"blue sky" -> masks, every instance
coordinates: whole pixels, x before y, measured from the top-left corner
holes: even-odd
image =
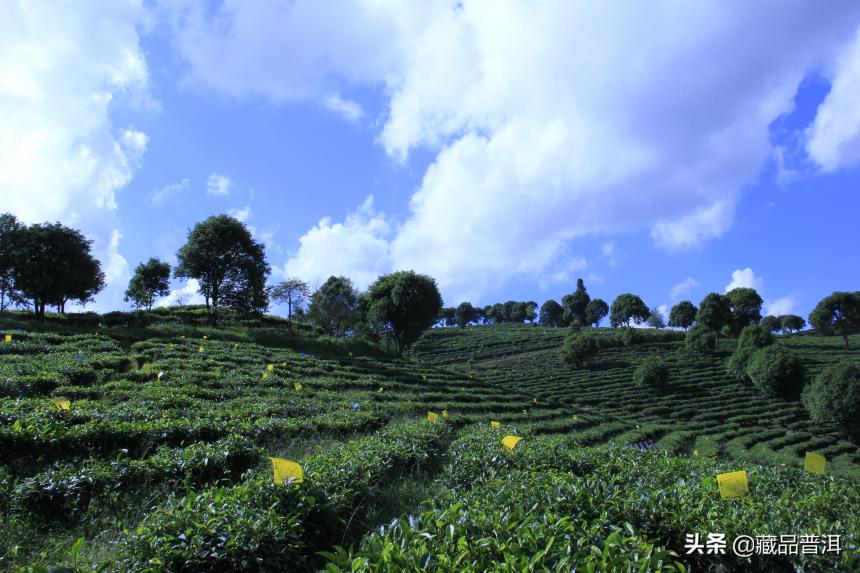
[[[379,274],[408,267],[436,277],[447,303],[560,299],[582,276],[591,294],[608,300],[631,290],[656,307],[741,285],[758,288],[771,312],[807,314],[830,291],[860,289],[858,211],[860,199],[860,4],[840,1],[824,12],[805,2],[714,3],[554,2],[342,2],[336,10],[311,1],[135,2],[131,0],[64,5],[12,3],[0,8],[0,193],[3,208],[30,222],[58,220],[85,230],[108,275],[109,285],[91,308],[127,308],[121,297],[134,265],[152,255],[172,262],[190,227],[212,214],[231,213],[245,221],[266,245],[274,281],[295,275],[317,284],[331,274],[346,274],[363,288]],[[174,289],[192,303],[194,286],[175,280]]]

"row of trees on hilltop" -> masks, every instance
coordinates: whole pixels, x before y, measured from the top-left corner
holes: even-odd
[[[436,321],[448,326],[458,326],[463,327],[469,324],[482,323],[514,323],[533,322],[537,317],[537,303],[533,301],[524,302],[518,301],[509,301],[481,307],[474,307],[470,302],[466,301],[455,307],[442,308]]]

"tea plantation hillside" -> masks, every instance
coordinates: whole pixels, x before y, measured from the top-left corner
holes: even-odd
[[[832,428],[815,426],[799,402],[764,397],[753,387],[728,376],[725,364],[736,342],[732,339],[723,339],[718,353],[704,355],[684,352],[683,332],[636,330],[637,340],[601,349],[593,365],[577,368],[564,362],[559,349],[568,330],[525,325],[496,325],[430,330],[414,349],[420,363],[447,366],[503,388],[532,395],[541,402],[564,407],[578,415],[575,423],[571,418],[544,421],[532,429],[540,433],[565,433],[585,444],[601,444],[610,440],[644,449],[655,449],[688,456],[695,451],[701,456],[778,464],[796,464],[808,451],[817,452],[829,458],[831,472],[860,475],[860,448]],[[802,358],[811,379],[827,365],[848,358],[860,359],[860,336],[851,336],[851,348],[845,349],[841,338],[797,335],[777,337],[777,344],[791,348]],[[661,356],[670,368],[670,381],[664,388],[639,387],[631,381],[636,366],[649,356]],[[612,329],[598,329],[598,336],[617,338]]]
[[[775,436],[763,441],[778,464],[757,464],[757,458],[743,458],[743,428],[800,424],[802,412],[754,398],[733,401],[725,412],[734,434],[718,422],[719,387],[700,397],[687,414],[673,414],[682,401],[680,387],[692,394],[700,379],[720,379],[718,356],[702,364],[673,364],[673,375],[688,372],[685,383],[650,403],[628,387],[631,364],[644,353],[670,351],[679,343],[667,334],[667,340],[610,349],[588,373],[570,369],[557,358],[564,330],[514,327],[451,329],[427,333],[417,350],[420,361],[400,359],[354,343],[286,336],[247,324],[222,329],[157,324],[95,325],[10,322],[0,333],[0,571],[850,571],[860,567],[860,482],[852,475],[857,449],[828,430],[793,425],[803,439],[787,440],[781,449]],[[738,535],[811,534],[821,539],[815,554],[739,557],[733,554],[684,554],[687,534],[725,533],[729,540]],[[745,468],[749,477],[749,495],[735,500],[722,500],[714,475]],[[824,476],[803,472],[796,453],[810,444],[833,460]],[[297,461],[302,477],[275,484],[271,458]],[[832,360],[826,341],[786,340],[809,351],[811,360]],[[524,438],[509,449],[500,442],[506,435]],[[741,404],[752,407],[756,419],[740,418]],[[830,536],[840,536],[838,553]]]

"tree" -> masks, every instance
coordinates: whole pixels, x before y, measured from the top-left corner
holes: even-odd
[[[703,354],[710,353],[717,349],[718,336],[716,332],[711,328],[701,323],[697,323],[691,328],[687,332],[685,339],[685,344],[687,348],[696,352]]]
[[[666,386],[670,379],[670,371],[668,365],[664,360],[657,356],[652,355],[645,358],[634,371],[633,376],[633,383],[639,386],[649,386],[655,388],[661,388]]]
[[[525,320],[533,324],[537,316],[537,312],[538,306],[535,301],[529,301],[525,303]]]
[[[596,298],[589,301],[585,309],[585,318],[586,324],[597,327],[605,316],[609,313],[609,307],[607,303],[600,298]]]
[[[630,327],[632,322],[640,324],[649,318],[650,312],[647,306],[638,295],[626,293],[618,296],[612,303],[610,313],[610,322],[613,327],[623,326]]]
[[[455,323],[462,328],[476,319],[477,314],[476,309],[472,306],[470,302],[464,301],[455,309],[454,315]]]
[[[307,283],[298,278],[288,278],[274,286],[271,292],[271,299],[277,302],[287,304],[287,311],[288,330],[292,334],[292,320],[295,311],[302,308],[306,301],[310,296],[310,287]]]
[[[848,435],[853,439],[860,439],[860,363],[845,360],[828,366],[822,370],[818,377],[803,391],[802,401],[809,413],[812,420],[819,424],[832,424]]]
[[[125,302],[133,301],[137,308],[145,308],[148,312],[152,308],[155,298],[169,295],[170,265],[156,258],[150,258],[145,264],[141,263],[136,267],[135,272],[129,283],[128,288],[125,293]]]
[[[728,300],[731,319],[728,325],[730,334],[735,335],[739,334],[742,329],[748,325],[758,323],[761,319],[761,309],[763,302],[761,297],[754,289],[745,287],[741,287],[730,290],[724,297]]]
[[[26,228],[14,215],[7,213],[0,215],[0,311],[4,311],[13,306],[25,306],[26,298],[15,285],[15,271],[20,259],[20,247],[21,235]]]
[[[762,318],[760,325],[769,332],[773,333],[782,329],[782,324],[781,317],[777,317],[769,315]]]
[[[435,281],[431,277],[410,271],[399,271],[378,278],[369,288],[364,297],[367,302],[367,320],[372,329],[380,333],[391,337],[397,351],[401,354],[413,344],[427,328],[431,327],[442,307],[442,299]]]
[[[510,318],[511,322],[517,323],[521,323],[525,321],[527,317],[527,307],[526,303],[522,302],[514,302],[511,307]]]
[[[264,312],[269,303],[266,282],[270,269],[266,259],[264,246],[254,240],[245,225],[236,219],[225,215],[213,216],[198,224],[189,232],[187,242],[177,253],[178,264],[173,275],[178,278],[196,279],[199,283],[199,292],[204,296],[210,323],[217,326],[218,308],[224,306],[248,313]]]
[[[585,310],[591,297],[587,294],[582,278],[577,278],[577,287],[574,293],[564,296],[562,300],[562,305],[564,310],[563,319],[564,325],[581,326],[585,326]]]
[[[542,326],[555,327],[562,325],[563,315],[563,309],[559,303],[552,299],[548,299],[540,308],[539,321]]]
[[[341,276],[331,276],[326,281],[312,296],[308,312],[310,319],[327,333],[336,336],[346,334],[344,333],[356,323],[359,298],[358,292],[348,278]]]
[[[44,318],[46,305],[55,305],[59,312],[64,312],[67,301],[88,302],[105,287],[105,279],[100,264],[90,253],[91,243],[77,230],[66,227],[59,223],[33,225],[21,231],[19,237],[20,249],[14,273],[14,284],[24,295],[33,301],[35,314]]]
[[[599,350],[599,343],[594,333],[590,331],[572,332],[566,337],[562,347],[562,356],[565,361],[578,367],[584,366],[595,358]]]
[[[809,316],[809,323],[815,329],[817,334],[842,336],[845,348],[849,347],[848,335],[860,330],[860,292],[853,292],[837,291],[821,300]]]
[[[799,358],[789,350],[777,345],[770,345],[756,351],[750,359],[747,368],[747,375],[753,384],[767,395],[789,398],[795,398],[800,395],[805,379],[805,369]]]
[[[663,314],[658,307],[655,307],[650,310],[649,316],[647,320],[647,324],[651,327],[656,329],[660,329],[666,326]]]
[[[668,323],[670,327],[682,328],[686,331],[695,321],[697,312],[697,308],[690,301],[682,300],[671,308]]]
[[[790,333],[793,331],[798,331],[802,329],[806,326],[806,321],[800,316],[788,314],[790,315],[781,315],[779,318],[780,327],[783,333]]]
[[[453,307],[446,307],[441,309],[439,316],[437,318],[437,322],[441,322],[448,327],[456,325],[456,315],[455,317],[456,309]]]
[[[741,381],[748,381],[746,370],[749,362],[754,353],[758,350],[774,343],[774,339],[770,331],[763,324],[757,325],[750,325],[744,328],[739,335],[735,349],[727,364],[727,370],[729,375]]]
[[[714,331],[719,335],[719,332],[731,322],[732,318],[731,310],[729,301],[725,296],[712,292],[707,295],[700,303],[696,316],[696,322]]]

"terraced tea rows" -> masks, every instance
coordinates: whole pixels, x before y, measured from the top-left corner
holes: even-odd
[[[471,344],[480,345],[483,331],[495,345],[508,332],[522,351],[505,357],[475,356],[470,363],[451,366],[512,391],[526,393],[565,412],[577,413],[577,418],[535,419],[531,425],[533,432],[567,433],[586,445],[614,440],[627,444],[642,444],[666,451],[688,455],[695,451],[704,456],[728,457],[759,462],[794,464],[808,451],[815,451],[829,458],[833,472],[860,473],[860,449],[831,428],[813,425],[800,403],[761,397],[753,387],[726,376],[725,362],[734,341],[722,341],[722,352],[715,356],[694,356],[679,352],[682,342],[641,343],[602,349],[594,366],[579,369],[563,362],[558,347],[545,349],[547,339],[561,340],[565,330],[506,324],[495,333],[496,326],[466,328],[462,337]],[[857,354],[855,350],[845,350],[840,339],[796,336],[778,339],[798,353],[807,364],[811,378],[827,364]],[[638,363],[649,354],[663,356],[671,369],[671,381],[666,389],[643,388],[632,383],[632,373]],[[449,329],[445,333],[427,332],[416,352],[419,360],[442,365],[452,359],[450,349],[460,329]],[[608,335],[608,329],[600,329],[602,335]],[[470,352],[464,345],[460,352]],[[854,337],[855,348],[860,337]]]

